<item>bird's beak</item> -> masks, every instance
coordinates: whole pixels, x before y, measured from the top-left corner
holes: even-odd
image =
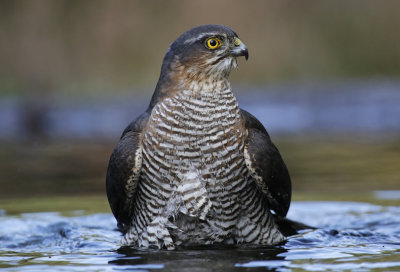
[[[245,45],[239,38],[235,37],[234,43],[234,47],[231,51],[231,54],[236,57],[240,56],[244,56],[247,61],[249,56],[247,47]]]

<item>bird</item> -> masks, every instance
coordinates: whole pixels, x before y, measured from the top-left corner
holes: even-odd
[[[285,162],[261,122],[250,113],[240,108],[231,88],[229,75],[238,65],[237,59],[242,56],[247,60],[249,56],[248,49],[232,28],[221,25],[209,24],[195,27],[183,33],[169,47],[163,60],[159,79],[147,110],[126,127],[110,158],[106,176],[106,191],[111,210],[123,235],[123,244],[139,248],[154,248],[172,250],[180,247],[202,245],[276,245],[286,240],[285,228],[281,228],[282,222],[291,227],[291,222],[286,217],[291,201],[291,179]]]

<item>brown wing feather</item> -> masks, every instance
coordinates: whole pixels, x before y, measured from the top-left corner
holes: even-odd
[[[252,115],[246,111],[241,110],[242,116],[245,122],[245,126],[248,132],[248,136],[245,150],[246,164],[252,176],[255,180],[258,187],[263,193],[267,199],[271,209],[279,216],[285,217],[290,206],[291,196],[291,180],[286,166],[278,150],[271,140],[267,132],[261,123]]]
[[[145,113],[127,127],[123,133],[110,158],[106,179],[106,187],[108,199],[111,209],[118,223],[118,225],[124,232],[131,222],[133,200],[136,192],[137,185],[140,181],[141,159],[141,152],[142,148],[141,141],[141,132],[148,119],[148,114]]]

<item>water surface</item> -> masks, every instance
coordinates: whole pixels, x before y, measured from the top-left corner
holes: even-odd
[[[299,234],[291,237],[284,244],[272,247],[210,248],[206,247],[172,251],[146,251],[120,246],[120,233],[115,229],[116,222],[110,213],[101,213],[87,214],[83,211],[59,212],[42,212],[10,214],[3,210],[0,216],[0,267],[8,271],[182,271],[333,271],[391,271],[400,270],[400,207],[386,206],[355,202],[334,202],[300,201],[292,204],[289,214],[290,218],[304,222],[317,227],[317,230],[306,230]]]

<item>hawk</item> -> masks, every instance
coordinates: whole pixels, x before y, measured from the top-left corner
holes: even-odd
[[[273,245],[285,240],[284,233],[280,227],[288,211],[291,199],[291,183],[289,173],[281,156],[262,124],[251,114],[239,108],[237,101],[231,90],[229,75],[232,69],[237,67],[237,58],[243,56],[248,60],[248,49],[231,28],[219,25],[202,25],[189,30],[176,39],[168,48],[161,67],[161,73],[148,109],[125,129],[110,158],[106,179],[107,196],[113,213],[123,234],[125,244],[143,248],[160,248],[173,249],[178,246],[216,244],[246,244]]]

